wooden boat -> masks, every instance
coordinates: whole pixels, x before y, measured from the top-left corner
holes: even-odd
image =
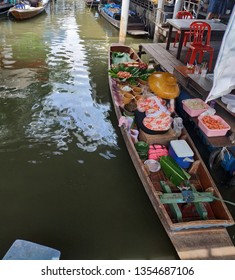
[[[121,131],[129,153],[140,179],[151,202],[171,241],[180,259],[235,259],[235,248],[231,239],[227,231],[226,227],[234,225],[234,221],[223,200],[220,193],[187,131],[183,128],[181,134],[177,135],[169,131],[164,134],[148,135],[144,133],[144,137],[139,134],[138,141],[147,142],[151,141],[157,144],[164,139],[168,148],[169,142],[175,135],[179,139],[184,139],[188,143],[194,154],[194,161],[186,171],[191,177],[182,182],[188,189],[192,195],[192,200],[188,200],[184,196],[182,189],[181,190],[174,184],[172,184],[171,175],[167,174],[161,163],[161,170],[154,172],[150,172],[146,167],[139,155],[129,129],[124,125],[120,125],[120,120],[125,118],[124,111],[118,80],[113,78],[110,74],[110,69],[112,69],[114,53],[125,53],[133,60],[140,63],[141,61],[137,54],[130,47],[117,44],[110,45],[109,58],[109,82],[110,90],[115,110]],[[206,196],[208,199],[209,192],[212,199],[203,202]]]
[[[127,29],[127,33],[133,36],[144,36],[148,35],[148,33],[145,29],[145,25],[144,24],[138,16],[134,15],[133,16],[129,16],[128,21]],[[106,13],[106,5],[99,5],[98,8],[98,10],[101,16],[103,17],[111,24],[115,27],[119,29],[120,29],[120,20],[121,16],[120,11],[118,13],[114,13],[114,15],[113,17]]]
[[[44,12],[48,4],[49,0],[46,0],[38,2],[38,6],[35,5],[35,7],[31,5],[23,3],[18,4],[13,7],[9,9],[8,14],[9,18],[13,18],[17,20],[24,20],[32,18]]]
[[[2,16],[7,15],[8,11],[12,6],[13,8],[13,4],[6,3],[2,2],[1,4],[0,2],[0,16]]]
[[[85,0],[85,2],[86,6],[91,7],[98,7],[99,3],[100,5],[100,0]]]

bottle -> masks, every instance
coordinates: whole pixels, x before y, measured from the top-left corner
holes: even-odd
[[[215,100],[211,100],[210,103],[210,107],[213,108],[215,107],[215,102],[216,104]]]
[[[174,130],[177,135],[180,135],[184,126],[183,127],[183,122],[182,118],[178,117],[175,117],[173,121],[173,128]]]

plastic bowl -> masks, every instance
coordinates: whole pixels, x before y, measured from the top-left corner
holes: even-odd
[[[227,94],[227,95],[222,96],[221,101],[226,104],[235,105],[235,95],[231,94]]]
[[[235,104],[227,104],[227,108],[230,112],[235,113]]]
[[[161,166],[159,162],[155,160],[151,159],[149,159],[144,162],[144,163],[148,168],[150,172],[156,172],[160,170]]]

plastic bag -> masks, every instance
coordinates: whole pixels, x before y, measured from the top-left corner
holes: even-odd
[[[233,11],[230,17],[230,19],[223,38],[218,57],[216,63],[215,67],[214,72],[213,86],[205,102],[216,99],[231,92],[235,87],[234,64],[235,66],[235,46],[234,42],[235,34],[235,8],[233,8]]]

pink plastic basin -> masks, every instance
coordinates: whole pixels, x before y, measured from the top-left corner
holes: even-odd
[[[214,115],[210,117],[214,118],[213,119],[217,120],[225,126],[225,128],[221,129],[210,129],[203,123],[202,118],[204,117],[200,116],[198,118],[198,125],[201,130],[209,137],[213,137],[222,136],[226,135],[227,131],[231,128],[230,127],[220,116]]]
[[[188,99],[182,100],[183,108],[191,117],[195,117],[198,116],[209,108],[209,105],[205,103],[202,99],[198,98],[191,98],[193,99]]]

